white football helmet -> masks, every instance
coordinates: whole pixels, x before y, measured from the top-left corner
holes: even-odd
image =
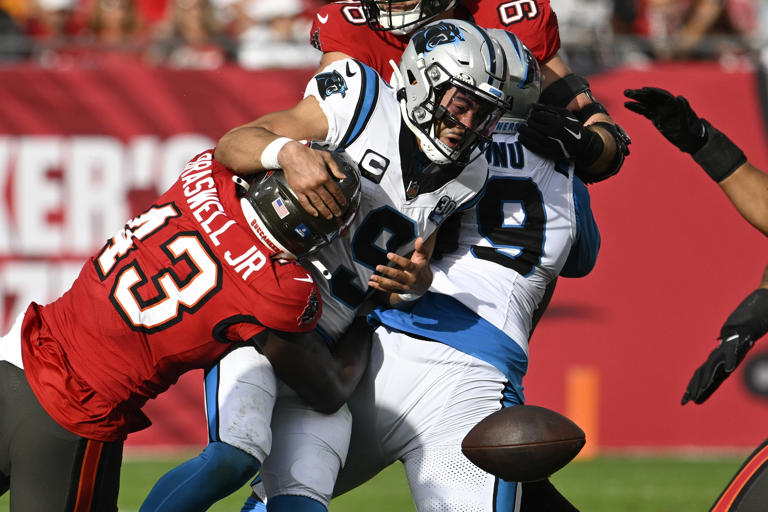
[[[332,156],[346,177],[337,181],[347,201],[347,206],[341,217],[335,217],[329,220],[321,215],[315,217],[304,210],[295,194],[286,181],[282,170],[268,171],[260,178],[253,181],[241,201],[241,206],[246,218],[255,234],[280,258],[299,259],[322,248],[330,243],[351,224],[359,207],[361,195],[361,180],[358,165],[344,152],[331,152]]]
[[[489,34],[500,43],[507,60],[509,75],[505,84],[504,90],[508,97],[510,109],[502,116],[504,120],[519,122],[524,122],[531,106],[538,101],[541,93],[541,74],[538,62],[530,49],[526,46],[511,32],[501,29],[488,29]]]
[[[386,0],[361,0],[362,9],[368,24],[373,30],[390,32],[397,35],[404,35],[410,33],[431,20],[443,12],[455,6],[457,0],[421,0],[415,3],[411,9],[402,10],[396,5],[405,3],[404,1]]]
[[[393,80],[405,123],[419,139],[422,150],[430,160],[440,165],[468,162],[471,154],[479,145],[487,143],[502,113],[509,108],[504,88],[509,72],[505,56],[500,44],[483,29],[467,21],[447,19],[431,23],[421,28],[413,34],[394,73]],[[460,127],[441,140],[441,128],[446,126]]]

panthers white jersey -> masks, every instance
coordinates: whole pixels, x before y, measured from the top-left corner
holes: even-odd
[[[450,213],[472,207],[481,196],[488,174],[488,166],[483,158],[477,158],[465,167],[451,166],[436,169],[417,148],[415,137],[402,122],[395,91],[369,67],[353,59],[344,59],[333,63],[312,79],[305,93],[317,99],[328,120],[328,136],[323,143],[332,149],[343,149],[359,164],[362,176],[362,194],[360,208],[349,230],[313,257],[327,269],[327,278],[318,278],[323,300],[323,312],[319,325],[334,341],[347,328],[368,292],[368,280],[378,264],[387,264],[387,251],[405,255],[412,251],[416,237],[428,238]]]
[[[445,242],[448,250],[455,249],[432,263],[434,278],[431,291],[451,296],[516,341],[527,354],[532,315],[542,299],[547,284],[558,276],[566,260],[577,233],[577,217],[574,204],[573,167],[564,162],[557,163],[541,158],[523,147],[514,133],[494,133],[493,142],[485,153],[491,171],[485,195],[475,207],[462,214],[459,226],[445,226],[440,235],[441,245]]]

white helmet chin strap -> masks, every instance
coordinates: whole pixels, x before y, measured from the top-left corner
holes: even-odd
[[[240,202],[242,210],[246,220],[254,233],[260,241],[274,252],[273,258],[284,259],[295,259],[297,258],[272,236],[251,204],[246,198],[241,198]]]
[[[447,155],[453,152],[434,136],[434,121],[430,130],[431,138],[425,134],[415,125],[411,122],[407,109],[407,99],[402,97],[399,101],[402,117],[406,124],[419,141],[422,152],[426,155],[429,160],[439,165],[445,165],[454,162]],[[389,62],[393,69],[393,75],[391,79],[391,85],[398,92],[404,88],[404,80],[398,67],[392,59]],[[444,149],[442,152],[435,144],[441,145]]]

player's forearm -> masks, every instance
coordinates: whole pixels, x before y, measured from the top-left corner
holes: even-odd
[[[588,125],[588,129],[598,134],[603,142],[603,148],[597,159],[588,167],[579,169],[579,176],[590,176],[599,177],[609,172],[613,172],[616,165],[617,152],[618,150],[615,138],[608,132],[604,126],[584,124]]]
[[[263,127],[248,124],[235,128],[226,133],[218,142],[214,152],[214,158],[223,165],[238,174],[251,174],[265,170],[262,160],[262,156],[268,144],[279,137]]]
[[[566,63],[558,54],[542,64],[543,81],[542,86],[541,103],[567,109],[583,126],[596,133],[600,137],[601,145],[589,144],[590,137],[580,139],[589,151],[588,164],[577,164],[576,174],[588,184],[603,180],[617,173],[623,165],[624,157],[629,154],[628,147],[631,141],[623,129],[614,122],[603,105],[593,97],[587,80],[582,77],[574,75]]]
[[[721,188],[743,217],[751,224],[768,237],[768,175],[747,162],[735,170],[731,175],[718,183]]]
[[[350,397],[357,385],[367,365],[370,348],[370,340],[371,330],[363,318],[355,320],[348,330],[341,338],[333,351],[329,350],[327,342],[315,332],[302,334],[280,333],[271,333],[267,336],[254,339],[259,349],[268,359],[277,377],[294,390],[299,397],[311,407],[321,413],[332,413],[339,409]]]
[[[309,372],[315,376],[307,375],[302,379],[301,386],[294,388],[298,395],[314,409],[322,413],[331,414],[335,412],[347,402],[356,388],[368,364],[371,344],[372,327],[368,325],[364,317],[360,316],[356,318],[348,329],[340,339],[332,352],[332,357],[329,361],[324,357],[319,358]]]

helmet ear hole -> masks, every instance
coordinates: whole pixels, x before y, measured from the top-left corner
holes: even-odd
[[[304,210],[295,194],[286,181],[282,170],[267,171],[262,178],[253,181],[244,200],[244,212],[256,235],[276,253],[290,253],[282,255],[302,258],[332,242],[341,232],[347,228],[354,218],[360,203],[361,187],[360,173],[357,164],[344,152],[330,152],[345,177],[336,180],[348,204],[341,216],[327,219],[321,216],[314,217]]]
[[[412,70],[408,69],[407,71],[407,75],[408,83],[412,85],[416,85],[418,82]]]

